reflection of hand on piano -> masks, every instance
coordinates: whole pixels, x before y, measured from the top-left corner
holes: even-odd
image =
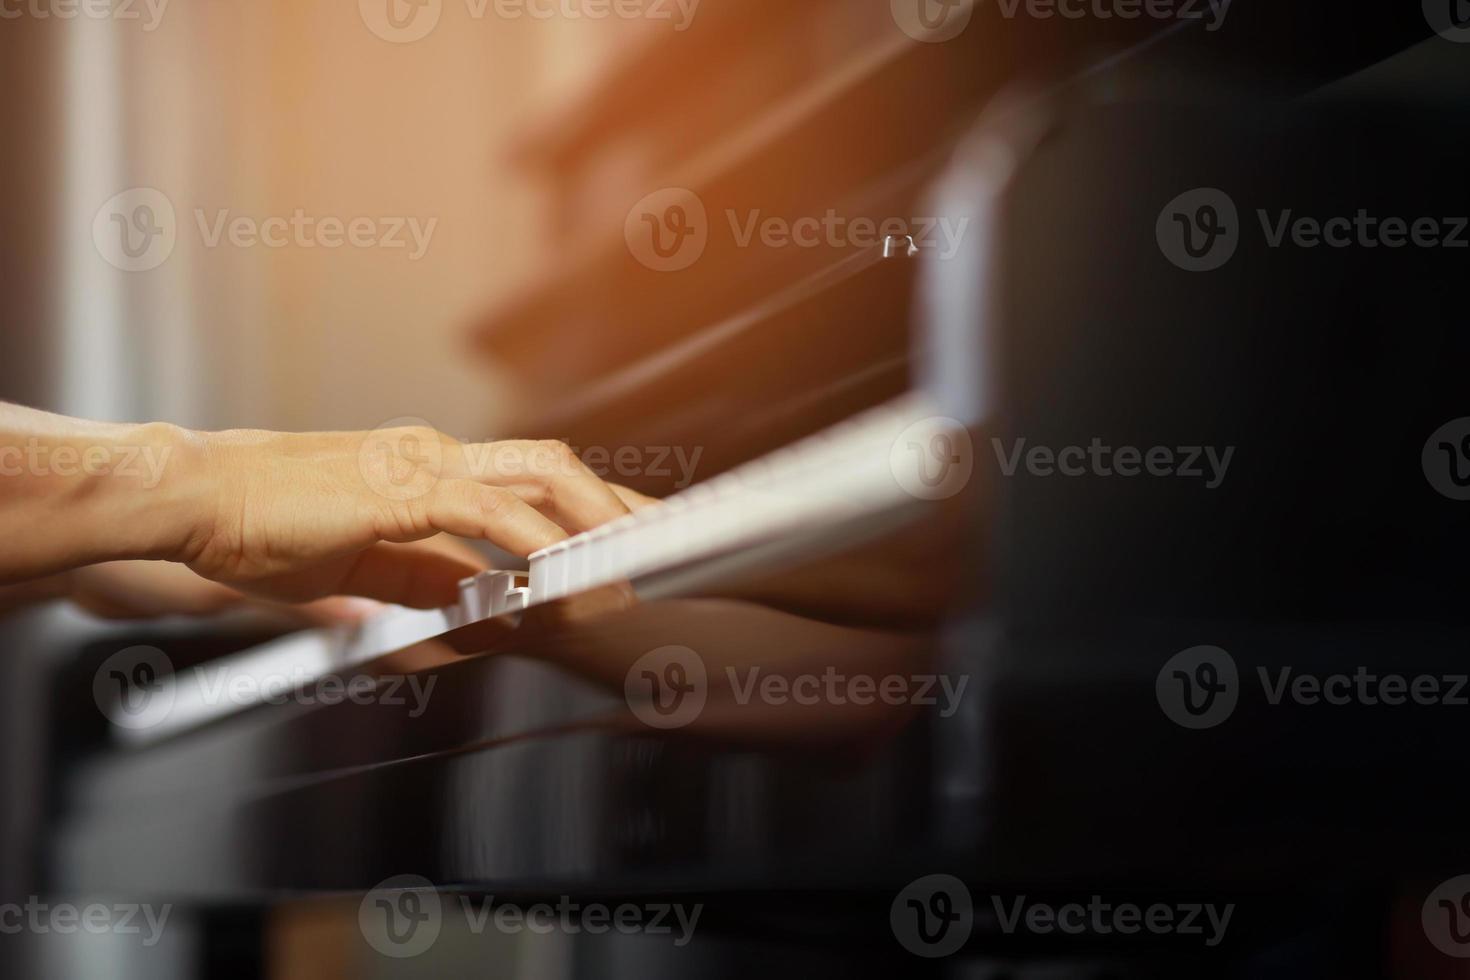
[[[752,696],[752,683],[800,688],[828,676],[878,685],[886,678],[908,678],[933,672],[932,645],[926,630],[907,632],[843,626],[809,619],[747,602],[718,599],[675,599],[619,604],[611,586],[533,611],[510,650],[547,661],[624,696],[631,672],[653,651],[673,646],[698,663],[699,713],[678,726],[684,733],[750,742],[806,743],[879,739],[899,728],[915,713],[916,705],[877,698],[822,700],[816,706],[803,697],[773,700]]]

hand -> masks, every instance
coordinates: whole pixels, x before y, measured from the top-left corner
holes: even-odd
[[[295,435],[246,431],[200,434],[164,424],[125,425],[89,422],[0,403],[0,548],[0,600],[29,601],[53,595],[54,578],[84,566],[137,558],[182,563],[201,577],[242,592],[279,601],[302,602],[334,595],[354,595],[425,608],[456,603],[458,581],[481,570],[482,562],[428,540],[442,533],[485,540],[522,556],[644,506],[647,499],[601,481],[560,442],[512,442],[463,445],[428,428]]]
[[[486,540],[521,557],[629,512],[619,493],[637,496],[602,482],[561,442],[511,442],[465,445],[430,429],[408,428],[361,433],[292,435],[260,432],[232,432],[200,436],[180,479],[195,482],[204,504],[178,557],[201,576],[254,594],[292,602],[345,593],[426,608],[457,602],[457,582],[479,569],[422,541],[440,532]]]

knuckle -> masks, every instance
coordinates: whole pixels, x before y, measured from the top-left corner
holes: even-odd
[[[513,510],[517,497],[512,491],[498,487],[470,487],[465,490],[473,498],[474,504],[480,516],[490,521],[502,519]]]
[[[416,440],[422,444],[439,443],[443,437],[437,430],[427,426],[413,426],[404,430],[404,435]]]
[[[517,494],[525,503],[533,507],[539,508],[547,506],[551,503],[554,495],[552,483],[548,481],[532,483],[518,488]]]
[[[545,462],[547,468],[554,473],[564,470],[575,463],[577,459],[576,455],[568,444],[559,440],[542,440],[536,444],[537,457]]]
[[[421,534],[430,524],[426,504],[421,498],[401,501],[395,501],[375,511],[368,520],[376,537],[382,540],[405,540]]]

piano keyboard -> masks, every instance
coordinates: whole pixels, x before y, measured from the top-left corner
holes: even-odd
[[[917,443],[927,452],[934,438],[945,435],[957,438],[958,423],[935,418],[918,396],[910,396],[872,410],[642,510],[531,555],[528,587],[513,588],[505,573],[487,573],[462,584],[461,615],[468,622],[493,613],[484,606],[486,594],[507,611],[556,600],[605,585],[640,581],[740,552],[786,542],[810,545],[825,532],[917,501],[911,487],[923,487],[925,456],[898,445],[900,439]]]
[[[511,614],[613,583],[630,582],[643,599],[680,594],[728,577],[851,546],[894,525],[931,494],[931,449],[936,439],[969,440],[960,423],[937,417],[924,398],[911,394],[698,485],[679,495],[529,556],[529,572],[489,571],[461,582],[459,605],[441,610],[395,609],[352,629],[320,630],[290,636],[208,665],[211,676],[248,677],[262,688],[289,666],[293,677],[309,682],[477,622]],[[113,729],[122,740],[150,742],[250,706],[205,698],[197,673],[170,677],[174,709],[161,722],[145,729]]]

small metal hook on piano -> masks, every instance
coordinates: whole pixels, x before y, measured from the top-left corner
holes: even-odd
[[[886,259],[894,257],[902,247],[904,256],[911,257],[918,255],[919,249],[912,235],[890,235],[885,238],[883,249],[883,257]]]

